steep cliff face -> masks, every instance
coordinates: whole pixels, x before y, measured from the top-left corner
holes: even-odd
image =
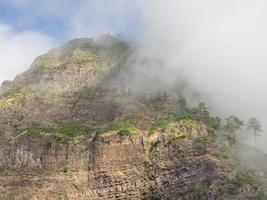
[[[234,199],[258,199],[264,196],[261,186],[255,182],[244,180],[250,176],[238,172],[225,160],[220,160],[216,153],[227,147],[217,140],[215,135],[210,135],[203,125],[197,125],[202,128],[195,129],[196,125],[190,126],[179,123],[170,127],[164,132],[158,133],[150,137],[145,137],[140,134],[128,136],[115,132],[111,132],[105,135],[93,137],[87,136],[78,139],[76,144],[69,144],[57,143],[49,137],[41,135],[33,135],[23,136],[12,141],[2,141],[0,150],[1,188],[0,199],[6,199],[133,199]]]
[[[234,155],[227,139],[217,134],[214,129],[198,121],[188,119],[182,114],[184,108],[178,108],[179,93],[157,91],[157,86],[152,91],[146,90],[140,93],[136,88],[140,89],[133,80],[134,73],[129,66],[133,59],[134,47],[116,38],[109,36],[104,36],[97,39],[79,39],[71,41],[60,48],[54,49],[36,59],[27,71],[16,77],[14,81],[4,82],[1,88],[0,105],[0,199],[16,200],[41,199],[75,199],[80,200],[93,199],[189,199],[204,200],[227,199],[264,199],[264,186],[250,175],[249,171],[240,171],[238,167],[240,164],[232,162]]]

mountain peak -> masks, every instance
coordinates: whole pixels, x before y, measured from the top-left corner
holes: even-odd
[[[121,57],[125,56],[131,47],[128,43],[115,37],[108,35],[103,35],[96,38],[78,38],[67,42],[59,48],[55,48],[50,50],[45,54],[40,56],[35,59],[29,69],[24,72],[16,77],[14,81],[3,84],[2,89],[3,90],[11,86],[16,85],[20,87],[37,86],[41,83],[41,87],[47,87],[43,84],[48,81],[51,82],[56,81],[65,71],[66,78],[63,79],[68,80],[69,75],[66,74],[67,72],[70,73],[73,71],[73,76],[78,75],[76,72],[81,69],[82,66],[85,71],[93,67],[95,71],[101,72],[107,71],[112,67],[116,67],[121,60]],[[78,81],[82,76],[86,79],[87,72],[76,77]],[[60,82],[56,83],[60,85]],[[69,84],[68,82],[63,84]]]

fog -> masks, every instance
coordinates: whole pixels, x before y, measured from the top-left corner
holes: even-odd
[[[234,0],[218,1],[207,0],[199,1],[195,0],[179,1],[169,1],[153,0],[140,3],[143,23],[139,33],[142,46],[142,51],[161,59],[166,62],[164,77],[165,80],[173,81],[175,76],[185,78],[190,83],[190,87],[202,94],[198,100],[205,101],[209,106],[211,111],[222,117],[230,114],[234,114],[245,120],[251,117],[256,117],[262,122],[263,128],[267,127],[267,108],[265,104],[267,101],[267,93],[265,89],[267,85],[267,59],[266,55],[267,45],[267,14],[266,12],[267,2],[263,1],[244,1]],[[263,132],[257,144],[262,148],[266,150],[267,136]],[[253,144],[250,140],[246,142]]]
[[[43,1],[41,8],[36,8],[34,15],[40,13],[45,17],[52,17],[63,18],[68,28],[64,37],[68,38],[85,36],[90,37],[101,33],[122,34],[127,38],[133,39],[142,47],[136,56],[157,58],[165,65],[160,69],[153,69],[153,65],[140,65],[135,66],[144,73],[153,73],[162,75],[158,84],[171,85],[181,78],[186,79],[190,84],[190,88],[200,93],[199,101],[203,101],[208,104],[212,112],[222,117],[227,115],[234,114],[245,120],[251,117],[256,117],[262,122],[263,128],[267,130],[267,116],[266,111],[267,93],[265,89],[267,85],[267,11],[267,2],[263,0],[250,1],[246,0],[167,0],[147,0],[143,1],[117,0],[106,1],[86,0],[79,0],[75,5],[69,1],[59,1],[56,5],[51,1]],[[30,9],[27,5],[31,4],[32,0],[9,1],[26,11]],[[258,142],[261,148],[267,151],[267,134],[263,133]],[[47,8],[53,5],[53,9],[40,9]],[[59,7],[61,11],[59,15],[57,11]]]

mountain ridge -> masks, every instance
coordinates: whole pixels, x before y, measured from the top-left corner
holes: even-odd
[[[151,77],[152,82],[146,82],[145,78],[134,79],[138,75],[133,68],[134,64],[147,63],[146,59],[137,62],[135,56],[136,46],[109,35],[105,35],[95,39],[75,39],[58,48],[49,51],[35,60],[28,70],[17,76],[13,81],[3,82],[0,100],[0,199],[140,199],[199,199],[203,200],[228,199],[266,199],[264,185],[247,169],[241,172],[232,152],[233,142],[219,132],[220,118],[210,115],[203,103],[194,108],[188,107],[181,85],[165,90],[158,86],[162,83]],[[161,63],[157,61],[150,61],[160,68]],[[267,177],[264,171],[262,177]]]

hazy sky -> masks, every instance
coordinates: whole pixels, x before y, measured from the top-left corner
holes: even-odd
[[[0,82],[5,79],[10,79],[27,68],[35,57],[50,48],[61,44],[68,39],[85,36],[90,37],[102,33],[123,34],[126,38],[136,40],[142,45],[142,52],[167,61],[167,73],[163,74],[166,81],[172,81],[176,74],[187,78],[192,86],[203,93],[203,99],[207,101],[212,109],[219,114],[236,114],[246,119],[250,116],[259,117],[267,130],[267,94],[266,90],[267,84],[267,1],[262,0],[181,0],[54,0],[0,0]],[[260,141],[264,146],[266,137],[262,137]]]
[[[31,63],[34,58],[51,48],[60,45],[66,41],[78,37],[90,37],[105,33],[118,34],[122,34],[129,39],[135,39],[137,35],[139,18],[139,8],[135,2],[136,1],[114,0],[39,0],[0,0],[0,39],[1,43],[0,50],[0,83],[6,79],[12,79],[16,74],[25,70]]]

